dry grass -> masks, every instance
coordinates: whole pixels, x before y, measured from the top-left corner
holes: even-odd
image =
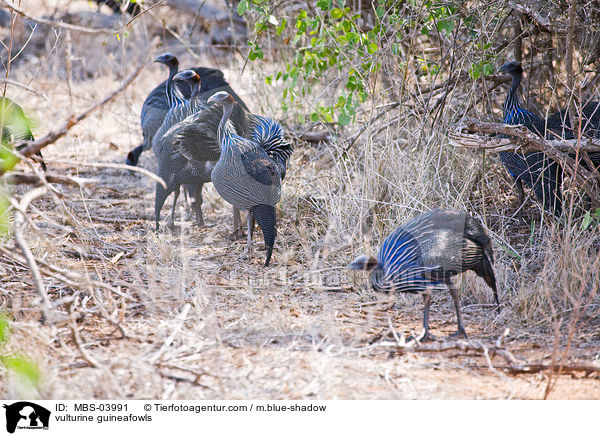
[[[296,143],[279,210],[279,230],[272,267],[262,268],[264,253],[257,242],[252,258],[242,259],[245,241],[230,241],[231,211],[210,186],[205,187],[206,228],[197,228],[185,220],[186,210],[181,200],[175,232],[153,232],[154,181],[126,170],[89,167],[85,163],[122,162],[126,153],[140,142],[139,110],[147,92],[164,78],[164,71],[151,64],[125,93],[44,151],[52,172],[97,179],[96,185],[80,189],[55,185],[56,196],[47,195],[32,203],[24,233],[37,259],[72,273],[69,282],[60,274],[45,274],[44,284],[53,304],[54,322],[41,322],[40,302],[26,264],[0,254],[0,306],[11,318],[12,333],[7,350],[23,352],[39,364],[44,376],[40,386],[25,386],[2,368],[0,394],[5,397],[81,398],[262,398],[378,399],[387,398],[542,398],[548,381],[545,374],[501,378],[489,369],[483,357],[465,354],[391,356],[386,348],[369,345],[369,340],[392,324],[398,332],[419,332],[423,313],[420,298],[407,296],[389,300],[371,292],[364,275],[347,273],[345,266],[357,252],[375,253],[383,238],[400,223],[433,207],[463,208],[485,223],[492,237],[496,258],[495,268],[503,305],[499,315],[492,311],[490,290],[471,272],[459,278],[466,329],[472,338],[493,341],[509,326],[508,347],[523,360],[550,362],[554,350],[566,351],[564,358],[597,362],[600,358],[598,225],[582,232],[581,219],[554,223],[530,200],[522,217],[514,215],[508,179],[494,157],[488,157],[484,173],[481,156],[449,147],[444,131],[454,118],[451,110],[432,127],[411,95],[400,96],[400,108],[387,112],[347,148],[363,124],[338,132],[333,144],[314,146]],[[39,120],[38,136],[116,88],[126,72],[107,49],[95,61],[102,65],[91,78],[66,83],[58,61],[60,46],[46,63],[53,68],[31,71],[32,59],[14,65],[13,78],[31,77],[36,94],[9,87],[9,93]],[[263,67],[250,64],[240,77],[243,59],[223,54],[195,60],[183,54],[182,65],[204,63],[222,68],[231,84],[256,112],[283,118],[273,100],[274,90],[265,86]],[[561,376],[551,398],[600,398],[600,387],[595,377]],[[455,330],[455,316],[448,295],[435,296],[431,322],[434,333],[445,336]],[[125,43],[113,44],[135,60],[148,22],[144,21]],[[449,98],[449,106],[457,111],[474,96],[457,89]],[[153,171],[156,166],[152,153],[143,154],[140,165]],[[379,112],[383,101],[373,101],[364,118]],[[73,40],[75,52],[89,50],[89,42]],[[30,187],[17,186],[11,194],[20,199]],[[295,115],[292,111],[285,119],[291,125]],[[2,245],[14,251],[12,239]],[[504,362],[493,360],[501,371]]]

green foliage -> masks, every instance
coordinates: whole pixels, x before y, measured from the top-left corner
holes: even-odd
[[[362,30],[359,24],[360,15],[352,13],[349,7],[344,7],[344,1],[322,0],[317,1],[315,13],[311,15],[305,10],[298,11],[295,17],[288,18],[275,16],[268,2],[259,0],[244,0],[238,4],[238,14],[252,13],[255,19],[255,32],[257,36],[268,30],[273,30],[276,36],[282,37],[286,33],[286,41],[295,51],[295,55],[291,61],[285,63],[284,68],[274,76],[266,77],[266,83],[270,84],[281,79],[285,84],[282,107],[286,110],[300,98],[312,94],[312,83],[324,79],[332,71],[337,77],[332,85],[337,86],[341,85],[340,95],[335,105],[327,106],[317,105],[310,115],[310,119],[331,123],[335,121],[341,125],[347,125],[354,119],[358,108],[368,97],[368,77],[380,67],[375,59],[379,48],[380,35],[382,28],[378,25],[368,31]],[[258,43],[250,42],[249,60],[262,59],[264,55]]]
[[[596,227],[600,226],[600,208],[597,208],[594,213],[590,213],[589,211],[586,212],[583,218],[583,220],[581,224],[581,229],[584,231],[588,230],[592,225]]]
[[[266,84],[283,83],[282,107],[285,111],[312,96],[316,83],[327,84],[327,92],[334,97],[328,105],[316,103],[309,114],[298,116],[299,121],[307,119],[342,125],[347,125],[355,120],[358,109],[371,95],[376,76],[383,62],[395,64],[395,68],[405,69],[409,63],[403,57],[407,34],[420,35],[426,44],[429,38],[432,47],[438,45],[440,41],[455,42],[456,34],[466,35],[465,41],[474,55],[468,71],[473,79],[493,74],[495,61],[492,44],[483,42],[476,13],[470,14],[463,4],[455,2],[435,2],[431,0],[410,0],[406,2],[380,0],[375,2],[374,11],[367,13],[369,19],[347,6],[347,0],[317,0],[312,8],[296,10],[289,16],[277,3],[267,0],[242,0],[238,5],[238,14],[247,16],[254,24],[254,38],[249,44],[249,61],[265,59],[261,44],[266,33],[284,47],[288,46],[291,54],[276,73],[265,78]],[[422,54],[413,58],[418,66],[416,74],[437,77],[443,65],[443,56]]]
[[[30,358],[24,355],[17,353],[10,353],[7,349],[7,344],[10,334],[10,322],[7,315],[0,313],[0,363],[21,382],[30,386],[37,387],[41,381],[42,374],[37,364]]]

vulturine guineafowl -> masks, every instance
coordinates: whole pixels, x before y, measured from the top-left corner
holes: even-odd
[[[499,308],[499,301],[493,267],[493,253],[490,240],[482,225],[468,214],[461,211],[448,209],[442,210],[438,209],[420,215],[401,226],[385,239],[379,250],[377,258],[364,255],[357,257],[347,268],[354,270],[371,270],[370,283],[377,292],[401,292],[422,294],[425,303],[423,323],[424,331],[423,339],[433,339],[429,332],[429,312],[431,301],[431,292],[448,289],[453,299],[457,317],[458,330],[453,336],[467,336],[461,319],[458,293],[450,278],[467,270],[471,270],[484,279],[493,292],[496,304]]]
[[[0,97],[0,122],[1,144],[5,147],[18,141],[35,141],[31,128],[31,122],[26,116],[22,108],[17,103],[6,97]],[[42,156],[41,152],[36,152],[42,169],[46,172],[47,168]],[[23,146],[18,146],[17,150],[23,149]]]
[[[219,160],[212,171],[211,178],[214,186],[223,199],[239,209],[248,210],[248,247],[250,251],[254,221],[258,222],[263,234],[267,251],[266,255],[265,266],[269,265],[276,236],[276,213],[275,206],[281,199],[281,183],[286,171],[287,162],[293,151],[290,143],[285,137],[282,127],[273,119],[251,114],[245,114],[249,129],[246,137],[240,136],[232,124],[228,122],[234,110],[235,102],[234,98],[226,92],[218,92],[209,98],[208,104],[222,106],[223,114],[217,132],[217,138],[221,152]]]
[[[562,210],[561,190],[562,178],[562,169],[559,164],[541,152],[528,153],[500,152],[499,156],[502,162],[515,181],[519,196],[520,203],[523,203],[523,192],[522,181],[532,188],[537,198],[543,205],[545,209],[558,216]],[[511,84],[503,106],[503,122],[512,125],[522,125],[540,136],[545,137],[545,120],[521,107],[517,93],[522,77],[523,70],[519,62],[508,62],[500,67],[498,71],[510,74],[512,78]]]
[[[547,128],[546,135],[547,139],[565,139],[570,140],[575,139],[575,133],[571,127],[569,112],[566,108],[560,111],[551,115],[547,119],[546,124]],[[581,130],[583,136],[595,138],[600,138],[600,102],[594,101],[586,103],[581,110]],[[587,154],[596,168],[600,166],[600,152],[592,152]],[[588,169],[588,164],[581,158],[581,164]],[[571,157],[575,158],[575,154],[571,154]],[[578,123],[578,117],[575,122]]]
[[[158,175],[168,184],[166,189],[160,184],[156,183],[155,209],[156,230],[159,226],[160,212],[167,197],[174,191],[174,197],[170,225],[173,225],[176,204],[181,185],[185,183],[189,186],[194,186],[194,193],[197,223],[202,226],[205,224],[201,208],[202,202],[202,190],[203,184],[211,181],[211,171],[214,165],[219,158],[220,152],[216,139],[216,132],[221,116],[220,108],[209,108],[201,98],[197,97],[199,86],[201,81],[200,76],[191,70],[184,70],[173,78],[178,87],[192,85],[190,101],[171,109],[155,138],[153,148],[158,160]],[[188,159],[186,144],[191,144],[196,152],[196,159]]]
[[[141,153],[151,148],[152,144],[152,140],[158,130],[161,126],[168,111],[172,103],[169,96],[168,87],[172,82],[173,77],[177,74],[179,66],[179,61],[175,56],[169,53],[165,53],[155,59],[155,62],[164,63],[169,69],[169,77],[152,91],[145,100],[142,107],[141,120],[143,138],[143,143],[129,152],[127,156],[126,163],[133,166],[137,165]],[[231,88],[228,83],[224,78],[223,72],[218,69],[203,67],[190,68],[199,75],[202,81],[200,92],[205,100],[211,95],[221,90],[225,90],[233,96],[241,107],[248,110],[246,105],[241,99]],[[185,83],[181,83],[181,93],[184,99],[189,99],[191,90]]]
[[[169,225],[173,225],[175,206],[178,198],[180,185],[185,182],[187,190],[193,194],[198,225],[204,225],[202,210],[202,188],[204,183],[211,181],[210,172],[215,162],[219,159],[220,148],[216,140],[216,132],[222,113],[221,107],[208,108],[203,95],[198,94],[201,83],[200,76],[192,70],[184,70],[173,78],[176,88],[168,88],[169,93],[177,90],[180,95],[183,88],[191,93],[190,100],[171,99],[175,104],[169,111],[153,142],[153,148],[159,164],[159,174],[167,183],[167,190],[157,183],[155,202],[155,214],[157,229],[161,210],[165,200],[171,192],[175,192],[171,217]],[[232,120],[238,131],[248,134],[250,127],[249,117],[241,105],[236,105],[232,116]],[[239,236],[241,225],[240,211],[233,207],[234,225],[234,236]],[[196,154],[196,159],[188,160],[186,149],[193,149]]]
[[[157,57],[154,61],[166,65],[169,70],[169,75],[167,79],[151,91],[143,103],[141,114],[141,123],[143,138],[142,144],[128,153],[126,161],[128,165],[136,166],[138,162],[141,153],[151,148],[153,139],[156,133],[161,126],[168,112],[171,105],[170,97],[168,95],[168,87],[171,86],[173,77],[177,74],[179,66],[179,61],[175,56],[169,53],[165,53]]]

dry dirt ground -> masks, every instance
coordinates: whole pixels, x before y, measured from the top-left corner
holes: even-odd
[[[182,195],[174,232],[164,230],[170,199],[163,210],[160,232],[153,232],[154,181],[141,174],[122,169],[102,167],[101,162],[123,163],[126,152],[140,143],[139,111],[146,94],[166,73],[151,63],[123,94],[70,131],[67,136],[44,150],[50,172],[95,180],[84,187],[53,185],[54,192],[33,201],[25,236],[44,273],[44,285],[53,304],[53,323],[42,321],[39,300],[27,264],[0,254],[0,307],[13,321],[8,350],[29,356],[40,366],[43,376],[39,386],[29,388],[3,371],[0,396],[37,396],[50,399],[118,398],[218,399],[542,399],[549,379],[548,373],[509,375],[506,360],[492,355],[491,367],[481,353],[457,350],[437,353],[393,353],[392,339],[373,343],[375,336],[392,328],[399,334],[420,333],[422,306],[419,297],[384,299],[370,290],[364,276],[346,271],[345,267],[360,248],[351,244],[328,245],[326,235],[313,245],[318,200],[309,195],[328,176],[324,149],[296,142],[279,213],[279,232],[271,267],[263,268],[262,235],[255,237],[255,250],[247,260],[244,256],[245,240],[230,240],[231,211],[210,185],[205,187],[204,215],[208,226],[199,229],[188,219]],[[464,322],[471,339],[493,344],[508,326],[505,348],[529,363],[550,363],[553,331],[538,328],[535,320],[525,324],[513,317],[511,303],[504,300],[501,314],[474,299],[462,298]],[[40,95],[20,91],[25,108],[38,118],[37,137],[56,127],[73,112],[78,113],[119,86],[120,80],[109,75],[72,84],[71,97],[63,79],[38,79],[33,86]],[[550,399],[600,399],[599,376],[576,372],[559,376]],[[600,330],[590,321],[577,331],[575,344],[568,354],[568,361],[599,361]],[[449,295],[435,296],[430,323],[434,334],[444,338],[455,330],[456,322]],[[240,95],[254,107],[252,70],[246,71],[243,79],[224,65],[219,65]],[[139,166],[152,170],[157,167],[152,152],[143,153]],[[486,287],[469,272],[459,285]],[[32,187],[22,185],[12,190],[17,199]],[[43,264],[58,267],[63,272],[53,272]]]

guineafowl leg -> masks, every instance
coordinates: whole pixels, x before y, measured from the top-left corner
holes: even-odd
[[[431,302],[431,294],[427,293],[423,293],[423,301],[425,306],[424,311],[423,324],[424,332],[420,340],[420,341],[424,342],[429,341],[434,341],[436,340],[435,336],[431,335],[429,332],[429,313]]]
[[[165,201],[169,195],[173,191],[163,188],[162,184],[158,183],[156,184],[155,203],[155,213],[156,231],[158,231],[159,227],[160,213]]]
[[[237,207],[233,207],[233,231],[230,235],[230,239],[233,240],[240,239],[246,236],[243,231],[243,226],[240,211]]]
[[[196,222],[198,226],[204,227],[205,223],[201,207],[203,202],[202,193],[203,183],[200,183],[195,186],[194,196],[195,202],[196,218]]]
[[[247,243],[245,251],[245,255],[246,259],[251,257],[252,244],[253,230],[255,221],[251,211],[248,211],[247,220],[248,233],[247,234]]]
[[[460,312],[459,301],[458,291],[452,283],[447,283],[447,285],[453,300],[457,316],[457,322],[458,328],[457,332],[451,335],[451,337],[458,337],[462,335],[467,340],[467,335],[462,323]]]
[[[178,187],[174,190],[174,196],[172,209],[171,214],[168,220],[168,225],[171,230],[174,228],[175,212],[177,202],[180,192],[180,186],[176,186]]]
[[[521,179],[516,177],[515,182],[515,187],[517,194],[517,200],[516,209],[520,208],[523,204],[525,199],[525,195]]]

